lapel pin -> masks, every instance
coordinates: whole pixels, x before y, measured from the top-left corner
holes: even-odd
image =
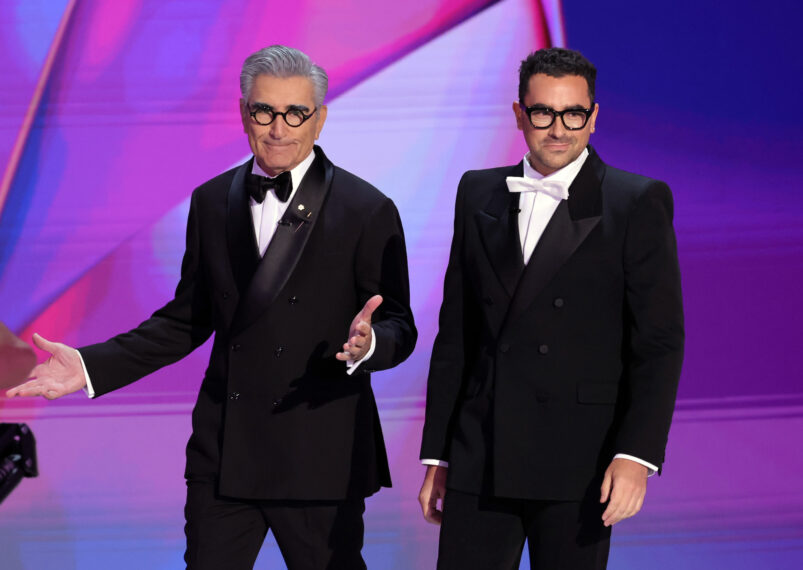
[[[297,208],[299,217],[303,216],[295,231],[298,232],[302,226],[307,220],[311,218],[313,212],[305,210],[307,208],[302,204],[298,204]],[[305,215],[302,214],[306,211]]]
[[[297,208],[299,212],[300,213],[304,212],[307,208],[302,204],[298,204]],[[305,217],[307,219],[311,218],[312,213],[311,211],[307,211]]]

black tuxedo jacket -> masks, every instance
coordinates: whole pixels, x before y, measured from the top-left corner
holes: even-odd
[[[589,157],[549,222],[526,268],[523,264],[517,221],[518,194],[508,192],[505,177],[523,175],[522,165],[465,173],[458,188],[453,242],[444,285],[444,297],[428,380],[426,415],[421,457],[450,462],[448,486],[462,491],[528,499],[577,501],[595,486],[615,453],[626,453],[661,466],[681,367],[684,339],[680,281],[672,221],[673,203],[666,184],[608,167],[589,146]]]
[[[193,432],[187,447],[187,477],[215,480],[222,495],[239,498],[325,500],[367,496],[391,482],[369,371],[390,368],[410,355],[417,335],[409,305],[409,288],[405,245],[399,216],[393,202],[366,182],[332,164],[317,146],[316,156],[286,212],[263,258],[259,258],[245,184],[252,162],[221,174],[193,191],[188,222],[186,249],[175,297],[134,330],[101,343],[80,349],[97,396],[112,391],[183,357],[215,333],[211,357],[192,416]],[[376,352],[353,376],[346,375],[346,363],[334,359],[348,335],[350,323],[368,298],[380,293],[385,299],[373,317]]]

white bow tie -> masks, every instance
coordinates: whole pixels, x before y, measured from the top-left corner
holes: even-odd
[[[564,181],[544,179],[540,180],[532,178],[520,177],[507,177],[506,182],[510,192],[541,192],[550,196],[557,200],[564,200],[568,199],[568,184]]]

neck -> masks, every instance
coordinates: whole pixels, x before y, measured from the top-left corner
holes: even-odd
[[[560,169],[551,169],[543,165],[537,165],[533,163],[532,158],[528,153],[526,159],[530,166],[536,171],[545,177],[555,172]]]

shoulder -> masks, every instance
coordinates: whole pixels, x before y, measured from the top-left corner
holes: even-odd
[[[521,176],[522,174],[519,165],[510,165],[506,166],[484,169],[466,171],[462,176],[458,186],[458,200],[464,200],[472,202],[476,199],[486,201],[490,192],[497,188],[504,187],[506,190],[505,179],[509,176]]]
[[[617,197],[625,199],[635,199],[651,188],[664,188],[668,193],[668,185],[662,181],[614,167],[602,160],[595,148],[589,145],[589,155],[581,173],[587,169],[591,169],[600,183],[603,193],[611,197]]]
[[[486,169],[474,170],[466,171],[461,178],[460,185],[469,187],[474,186],[486,186],[489,184],[495,184],[503,180],[508,176],[514,176],[518,165],[505,166]]]
[[[370,183],[356,175],[338,166],[333,165],[334,173],[332,181],[333,189],[340,191],[345,191],[353,193],[355,197],[368,199],[381,200],[387,198],[380,190]]]
[[[198,190],[205,192],[212,192],[219,188],[228,189],[238,169],[244,165],[240,164],[220,174],[205,182],[198,187]]]
[[[207,202],[208,201],[216,202],[220,200],[225,200],[237,170],[243,165],[238,165],[218,175],[196,187],[193,192],[193,201]]]
[[[349,210],[353,209],[358,210],[362,213],[367,213],[387,209],[395,211],[394,201],[373,185],[360,177],[338,166],[334,166],[334,170],[331,187],[331,201]]]
[[[609,186],[621,189],[621,191],[637,193],[642,192],[653,186],[667,186],[665,182],[639,174],[634,173],[610,166],[606,165],[603,183]]]
[[[607,204],[609,210],[617,211],[629,217],[632,215],[643,216],[645,211],[655,210],[665,212],[671,220],[674,209],[674,202],[670,188],[664,181],[620,169],[606,165],[602,185],[603,203]]]
[[[602,193],[610,199],[624,202],[632,206],[645,199],[672,200],[671,192],[668,185],[664,181],[610,166],[606,164],[604,168],[604,176],[602,180]]]

